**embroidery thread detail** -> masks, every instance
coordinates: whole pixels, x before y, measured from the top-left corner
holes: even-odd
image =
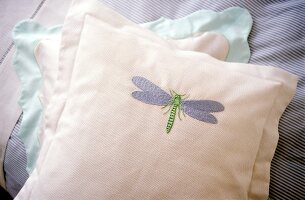
[[[144,103],[154,105],[162,106],[162,109],[167,108],[169,109],[163,114],[170,113],[166,128],[166,132],[169,133],[172,129],[178,110],[178,116],[181,121],[181,110],[184,116],[186,114],[193,118],[206,123],[217,124],[217,118],[210,113],[224,111],[224,106],[220,103],[216,101],[210,100],[184,100],[187,98],[185,94],[183,95],[179,94],[174,91],[170,90],[170,95],[159,87],[143,77],[137,76],[132,77],[132,81],[141,91],[136,91],[132,92],[132,97]]]

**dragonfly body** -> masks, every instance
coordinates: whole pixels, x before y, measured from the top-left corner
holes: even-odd
[[[132,92],[132,97],[144,103],[153,105],[162,106],[164,108],[169,106],[169,109],[170,113],[166,128],[166,132],[169,133],[172,129],[176,117],[177,111],[180,119],[180,112],[183,111],[183,114],[186,114],[193,118],[206,123],[216,124],[217,120],[215,116],[210,113],[216,112],[220,112],[224,110],[224,106],[220,103],[216,101],[210,100],[185,100],[185,98],[182,98],[184,95],[177,94],[177,93],[171,90],[169,94],[156,85],[151,82],[143,77],[137,76],[132,77],[132,82],[142,91],[136,91]]]
[[[171,107],[170,115],[168,120],[166,128],[166,132],[169,133],[171,130],[173,126],[175,119],[177,111],[178,108],[180,112],[182,100],[182,95],[176,94],[175,94],[172,99],[170,104],[169,104]]]

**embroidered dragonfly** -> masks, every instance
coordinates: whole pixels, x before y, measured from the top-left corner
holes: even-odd
[[[178,110],[178,116],[181,121],[180,113],[183,112],[184,116],[186,114],[195,119],[205,122],[214,124],[218,123],[216,117],[211,114],[211,112],[220,112],[224,110],[224,106],[220,103],[216,101],[210,100],[185,100],[187,97],[184,95],[179,94],[174,91],[170,90],[170,95],[159,87],[143,77],[137,76],[132,77],[132,81],[141,91],[136,91],[132,92],[132,97],[144,103],[154,105],[163,106],[162,108],[168,107],[168,110],[164,113],[168,113],[170,110],[170,113],[166,128],[166,132],[169,133],[172,129]]]

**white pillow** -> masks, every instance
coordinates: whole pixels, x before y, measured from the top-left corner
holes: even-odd
[[[281,93],[282,84],[280,82],[249,76],[233,70],[252,65],[223,63],[203,54],[176,50],[154,35],[136,26],[94,1],[80,2],[76,1],[67,18],[64,28],[59,66],[59,76],[54,96],[49,107],[46,130],[48,137],[43,145],[37,168],[17,198],[24,199],[64,199],[87,198],[91,199],[116,198],[166,198],[185,198],[198,197],[207,199],[238,198],[247,198],[252,178],[252,171],[263,132],[265,121],[273,107],[273,103]],[[165,133],[166,118],[156,106],[146,104],[132,98],[131,93],[138,88],[132,83],[132,77],[137,75],[149,79],[166,91],[168,87],[190,94],[189,99],[212,99],[224,105],[225,110],[214,114],[218,120],[218,124],[214,125],[187,117],[180,122],[176,121],[170,134]],[[292,97],[296,83],[296,77],[282,72],[291,82],[288,88],[285,100],[281,101],[275,112],[278,117]],[[256,67],[257,74],[268,77],[276,69],[265,67]],[[81,32],[82,34],[74,66],[74,60]],[[77,193],[80,186],[84,192]],[[87,16],[82,30],[82,21]],[[276,124],[279,119],[272,119]]]

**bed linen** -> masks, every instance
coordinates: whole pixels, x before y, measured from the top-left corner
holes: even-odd
[[[66,75],[64,76],[69,76],[67,73],[67,69],[68,71],[71,69],[68,69],[66,64],[65,63],[64,67],[65,65],[64,72],[62,68],[60,71],[63,75],[61,75],[59,76],[63,76]],[[56,124],[56,120],[57,119],[53,118],[52,123],[54,123],[54,120]],[[59,87],[65,87],[64,84],[63,86],[61,82]],[[56,94],[55,97],[58,98],[58,96],[61,100],[62,97],[60,98],[61,95],[57,96]],[[59,109],[54,109],[53,107],[52,112],[53,112]],[[66,60],[66,62],[72,62],[70,61]],[[54,117],[55,116],[56,118],[55,114],[51,117]],[[69,35],[69,39],[70,37],[72,35]],[[62,58],[65,58],[61,56],[59,56]],[[245,68],[244,68],[245,70],[247,69]],[[58,106],[58,104],[55,105]],[[50,114],[48,113],[47,113],[48,115]],[[93,37],[88,37],[91,38]],[[68,82],[70,81],[65,81]],[[70,38],[69,40],[71,40]],[[65,46],[64,44],[63,46]],[[66,52],[65,50],[64,52]],[[68,54],[67,52],[66,54]],[[81,53],[80,55],[82,55]],[[67,59],[66,57],[65,59]],[[64,80],[66,80],[65,78]]]
[[[304,165],[301,163],[304,158],[304,153],[303,149],[304,143],[304,121],[302,121],[304,114],[304,71],[301,64],[304,63],[304,54],[302,50],[304,43],[304,34],[300,34],[304,29],[302,21],[304,18],[304,2],[300,1],[283,1],[261,2],[235,1],[210,1],[206,2],[198,1],[187,2],[183,1],[173,1],[163,2],[162,6],[156,1],[132,1],[128,3],[123,1],[103,1],[135,22],[146,22],[165,16],[172,18],[182,17],[194,11],[204,8],[217,10],[219,11],[231,6],[239,6],[247,8],[253,16],[254,20],[254,26],[249,39],[251,48],[253,52],[250,63],[267,64],[275,65],[288,70],[298,75],[300,79],[296,96],[282,118],[280,125],[280,138],[278,147],[272,166],[270,195],[272,198],[291,199],[303,198],[305,192],[303,181]],[[46,5],[50,2],[46,0]],[[48,20],[52,20],[49,16]],[[63,7],[60,6],[55,9]]]
[[[15,197],[23,186],[29,176],[26,170],[27,164],[25,147],[22,141],[18,136],[20,128],[22,118],[22,114],[16,124],[10,137],[10,141],[13,141],[9,143],[8,142],[6,151],[13,152],[15,153],[13,155],[9,154],[5,154],[4,164],[4,168],[6,184],[6,189],[11,196]]]
[[[0,143],[0,163],[3,165],[4,160],[6,152],[6,146],[13,129],[21,113],[21,109],[16,102],[20,94],[18,91],[19,81],[14,71],[11,67],[7,67],[3,68],[1,65],[0,72],[0,96],[1,100],[0,105]],[[0,169],[0,184],[3,188],[5,184],[3,169]]]

